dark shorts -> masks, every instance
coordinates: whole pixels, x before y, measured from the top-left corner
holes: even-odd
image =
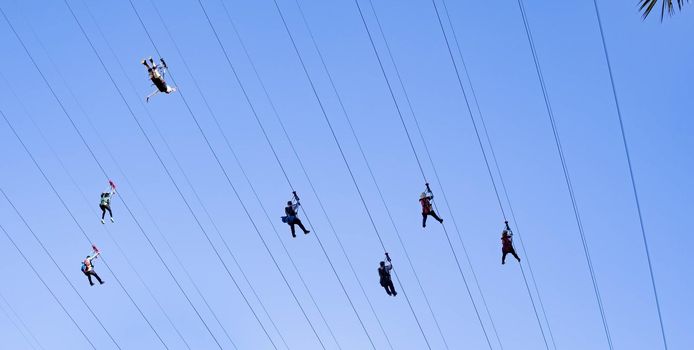
[[[154,78],[156,79],[152,79],[153,82],[160,92],[167,92],[167,86],[165,82],[163,80]]]

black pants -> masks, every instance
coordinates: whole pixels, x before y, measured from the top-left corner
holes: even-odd
[[[388,279],[390,280],[385,280],[381,282],[381,284],[384,288],[386,291],[388,295],[393,295],[393,296],[397,295],[397,291],[396,293],[392,280]]]
[[[111,205],[100,205],[100,209],[102,210],[102,220],[104,219],[107,209],[111,218],[112,216],[113,218],[112,212],[110,206]]]
[[[304,226],[300,219],[296,218],[288,225],[290,225],[291,231],[293,237],[296,237],[295,230],[295,225],[297,225],[302,229],[304,233],[308,233],[308,231]]]
[[[426,223],[427,219],[428,216],[432,216],[435,219],[441,223],[443,220],[440,218],[438,216],[433,210],[431,210],[427,213],[422,213],[423,218],[422,222],[422,226],[425,227],[426,227]]]
[[[100,284],[103,284],[103,282],[97,274],[92,270],[88,271],[84,271],[84,273],[88,278],[90,285],[94,285],[94,283],[92,281],[92,276],[94,276]]]
[[[505,250],[503,251],[502,260],[502,264],[505,264],[505,261],[507,254],[511,254],[516,258],[518,262],[520,262],[520,258],[518,256],[515,251],[516,250],[512,248],[509,250]]]

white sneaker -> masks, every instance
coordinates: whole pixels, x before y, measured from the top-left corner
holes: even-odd
[[[110,219],[113,224],[114,222],[114,220],[112,216]]]
[[[101,220],[101,223],[104,224],[105,224],[105,222],[102,218]]]

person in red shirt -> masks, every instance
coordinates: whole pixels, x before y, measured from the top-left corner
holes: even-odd
[[[435,212],[432,207],[431,200],[433,199],[433,195],[430,191],[428,192],[422,192],[419,200],[422,207],[422,214],[423,218],[422,223],[422,228],[426,227],[427,216],[431,216],[435,219],[440,223],[444,222]]]
[[[510,229],[505,229],[502,233],[501,239],[502,243],[502,264],[505,264],[505,260],[508,253],[512,254],[516,258],[519,263],[520,259],[516,253],[513,246],[512,237],[513,235]]]

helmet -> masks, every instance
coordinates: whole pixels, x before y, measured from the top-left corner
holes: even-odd
[[[385,262],[383,261],[381,261],[380,264],[380,266],[385,266]]]
[[[426,192],[422,192],[420,196],[420,199],[422,199],[427,197],[427,193]]]

